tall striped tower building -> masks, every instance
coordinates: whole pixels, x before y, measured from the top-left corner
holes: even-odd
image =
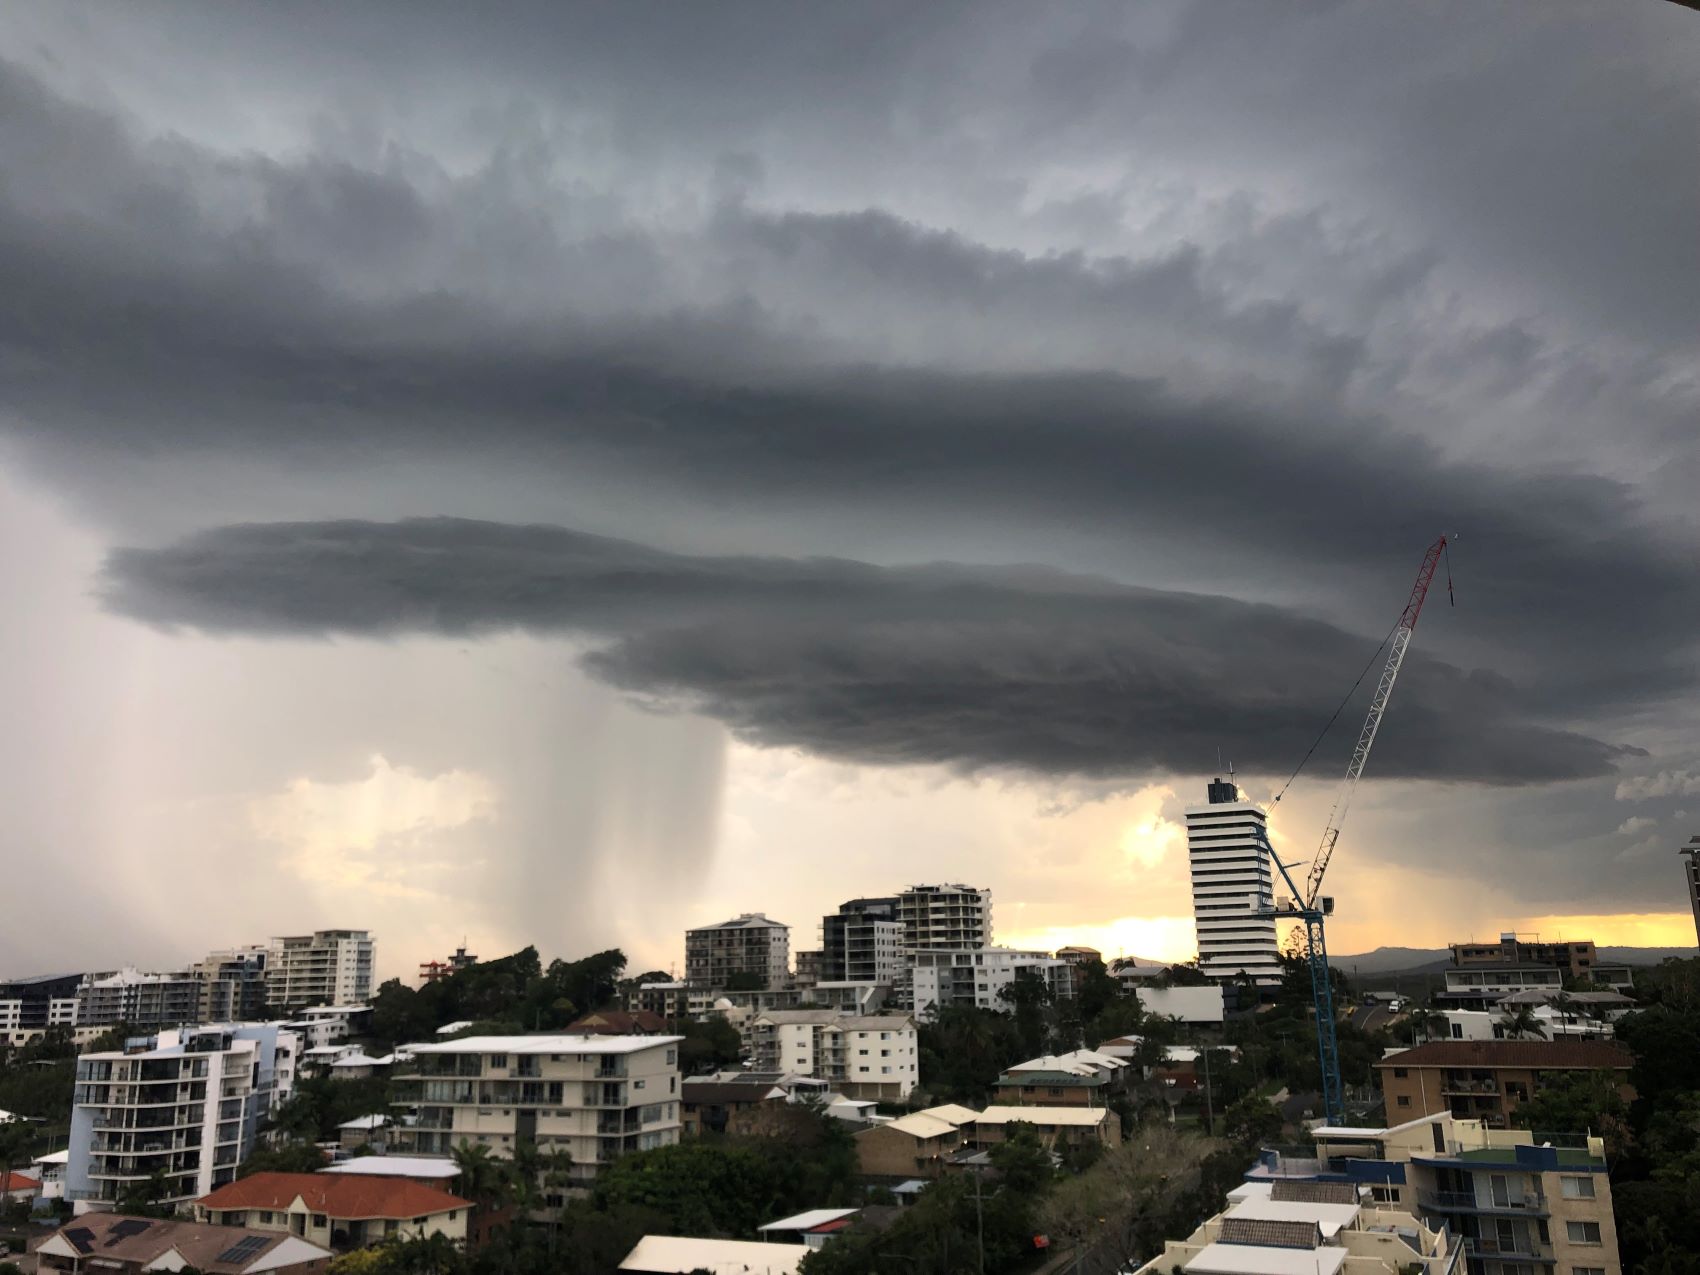
[[[1241,800],[1236,785],[1218,778],[1209,783],[1208,804],[1185,811],[1195,919],[1201,971],[1213,979],[1228,981],[1243,973],[1260,985],[1277,985],[1282,980],[1275,919],[1258,917],[1257,912],[1273,908],[1273,868],[1267,847],[1265,814],[1256,804]]]

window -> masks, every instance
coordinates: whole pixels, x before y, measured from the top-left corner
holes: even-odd
[[[311,1217],[311,1223],[314,1228],[324,1228],[328,1223],[327,1215],[321,1214],[313,1214]]]
[[[1573,1199],[1594,1199],[1596,1194],[1595,1184],[1590,1176],[1563,1176],[1561,1180],[1561,1192],[1564,1198]]]
[[[645,1086],[645,1080],[641,1079],[636,1079],[633,1083],[633,1089],[643,1089]]]
[[[666,1064],[670,1066],[677,1064],[677,1050],[674,1048],[669,1048],[666,1052]]]
[[[1396,1079],[1403,1079],[1408,1078],[1409,1072],[1408,1068],[1396,1067],[1393,1070],[1393,1074]]]
[[[1408,1108],[1411,1104],[1411,1100],[1409,1095],[1398,1095],[1396,1101],[1398,1106],[1402,1108]]]
[[[1400,1188],[1392,1185],[1372,1185],[1371,1192],[1373,1201],[1380,1204],[1400,1204]]]
[[[271,1211],[261,1211],[259,1215],[261,1224],[271,1224],[273,1221],[273,1216]]]
[[[1577,1266],[1572,1268],[1572,1275],[1605,1275],[1605,1269],[1600,1267]]]
[[[508,1059],[506,1054],[491,1054],[489,1060],[489,1065],[493,1068],[506,1068],[508,1065]]]
[[[1600,1224],[1592,1221],[1567,1221],[1567,1237],[1572,1244],[1586,1244],[1597,1245],[1602,1242]]]

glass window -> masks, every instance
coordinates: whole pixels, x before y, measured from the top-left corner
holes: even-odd
[[[1398,1079],[1403,1079],[1408,1078],[1409,1073],[1408,1068],[1395,1067],[1393,1071],[1394,1077]]]
[[[1601,1231],[1599,1222],[1571,1220],[1566,1223],[1568,1239],[1572,1244],[1592,1244],[1596,1245],[1601,1243]]]
[[[1572,1268],[1572,1275],[1605,1275],[1605,1269],[1600,1267],[1577,1266]]]
[[[1400,1107],[1409,1107],[1411,1104],[1410,1095],[1397,1095],[1397,1105]]]
[[[506,1068],[508,1065],[508,1059],[506,1054],[491,1054],[489,1060],[489,1065],[493,1068]]]
[[[1577,1199],[1594,1199],[1596,1194],[1595,1184],[1590,1176],[1563,1176],[1561,1180],[1561,1191],[1564,1198]]]

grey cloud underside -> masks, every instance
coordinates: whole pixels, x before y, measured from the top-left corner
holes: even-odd
[[[1276,772],[1294,764],[1375,642],[1284,609],[1209,596],[1142,589],[1037,567],[973,568],[950,564],[884,568],[845,560],[686,556],[555,527],[425,518],[385,524],[350,521],[213,528],[165,548],[116,550],[108,560],[101,591],[109,609],[151,623],[222,633],[390,638],[412,634],[460,637],[516,629],[588,638],[584,666],[601,679],[657,703],[705,713],[751,740],[867,763],[933,763],[1105,777],[1162,769],[1196,772],[1226,741],[1243,767]],[[1377,749],[1376,775],[1522,784],[1606,774],[1627,750],[1551,725],[1506,678],[1462,670],[1413,654],[1399,689],[1399,725]]]

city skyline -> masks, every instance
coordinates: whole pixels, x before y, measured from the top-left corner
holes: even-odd
[[[100,9],[73,4],[13,9],[0,28],[0,578],[14,602],[0,637],[0,790],[15,914],[0,941],[0,974],[173,964],[218,946],[351,924],[373,931],[382,978],[452,950],[627,951],[634,971],[681,960],[684,929],[760,910],[806,934],[844,899],[940,880],[990,888],[999,944],[1181,959],[1193,951],[1184,821],[1224,757],[1252,801],[1272,800],[1399,611],[1425,544],[1451,534],[1457,605],[1426,611],[1330,874],[1332,950],[1434,945],[1513,927],[1643,946],[1691,945],[1695,929],[1678,850],[1700,824],[1694,562],[1700,196],[1679,163],[1700,128],[1699,35],[1679,5],[1524,13],[1408,6],[1081,8],[737,5],[709,12],[518,5],[503,24],[451,7],[372,5],[294,15],[189,4]],[[1351,743],[1337,728],[1271,821],[1277,852],[1309,859]]]

